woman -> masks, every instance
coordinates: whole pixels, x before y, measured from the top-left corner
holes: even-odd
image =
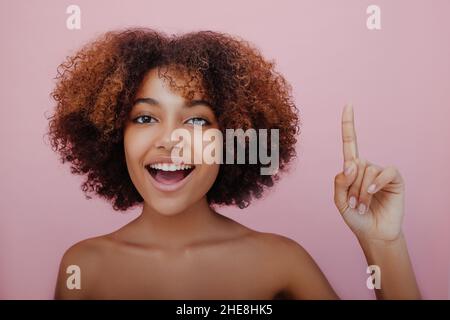
[[[215,208],[220,205],[248,206],[252,198],[260,198],[265,188],[273,185],[294,157],[300,121],[287,82],[259,52],[245,41],[223,34],[211,32],[197,32],[178,37],[165,35],[148,29],[130,29],[106,34],[88,45],[60,66],[57,85],[52,95],[58,104],[50,122],[50,135],[53,147],[61,156],[61,160],[71,162],[73,173],[87,175],[82,191],[92,192],[111,201],[114,209],[124,211],[136,205],[142,205],[142,214],[132,222],[109,234],[81,241],[70,248],[62,258],[55,295],[59,299],[336,299],[336,294],[310,255],[295,241],[279,235],[252,230],[218,213]],[[352,107],[345,107],[342,119],[344,171],[335,176],[335,205],[359,241],[370,265],[377,265],[382,273],[382,286],[376,292],[378,299],[420,298],[401,228],[404,206],[404,181],[395,167],[382,168],[360,158],[358,154]],[[189,139],[181,141],[173,138],[173,132],[181,128],[192,134],[199,128],[203,130],[250,129],[277,129],[278,171],[271,175],[260,174],[264,165],[260,159],[255,163],[196,163],[185,161],[186,152],[195,156],[201,148]],[[67,269],[75,265],[80,272],[80,282],[76,288],[69,287]],[[223,142],[215,139],[211,144],[221,150],[227,149]],[[248,157],[251,138],[244,143]],[[173,156],[180,147],[179,158]]]

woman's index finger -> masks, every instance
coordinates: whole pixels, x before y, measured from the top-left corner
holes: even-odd
[[[345,105],[342,115],[342,137],[343,145],[344,161],[352,160],[359,157],[358,155],[358,151],[356,135],[355,127],[354,122],[354,116],[353,107],[350,105]]]

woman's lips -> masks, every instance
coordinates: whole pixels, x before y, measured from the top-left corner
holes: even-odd
[[[189,170],[164,171],[152,168],[146,165],[147,172],[150,180],[153,186],[157,189],[164,192],[175,191],[183,187],[188,181],[191,177],[195,169],[195,167]]]

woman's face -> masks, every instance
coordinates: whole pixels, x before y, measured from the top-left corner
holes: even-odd
[[[147,205],[163,215],[173,215],[183,211],[204,197],[213,184],[219,171],[220,164],[215,163],[211,164],[202,163],[194,165],[195,153],[201,157],[203,152],[197,146],[194,151],[193,140],[183,140],[183,152],[177,149],[176,153],[185,156],[184,151],[188,151],[192,160],[190,163],[183,162],[180,157],[171,157],[172,150],[181,142],[170,138],[175,129],[187,129],[194,138],[194,128],[204,130],[212,128],[218,129],[217,120],[208,102],[197,92],[191,101],[186,100],[181,94],[171,89],[167,81],[158,75],[158,69],[152,69],[145,76],[135,96],[135,103],[128,117],[124,133],[124,145],[127,168],[132,181]],[[177,85],[183,85],[185,80],[178,78],[173,78]],[[202,142],[203,146],[215,142]]]

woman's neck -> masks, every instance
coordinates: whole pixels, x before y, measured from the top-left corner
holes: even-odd
[[[184,247],[190,244],[201,241],[213,234],[214,229],[218,226],[219,222],[223,222],[222,216],[211,209],[205,197],[199,200],[199,201],[183,211],[173,215],[164,215],[156,211],[145,202],[142,213],[136,221],[137,226],[148,235],[156,242],[164,244],[165,247],[176,248]]]

